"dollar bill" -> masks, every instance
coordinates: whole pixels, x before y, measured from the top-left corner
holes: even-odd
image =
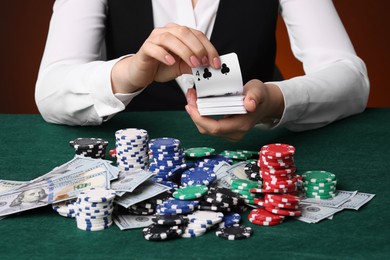
[[[350,209],[357,210],[365,204],[369,202],[370,200],[374,198],[375,194],[373,194],[358,192],[358,193],[343,204],[339,207],[341,208],[344,209]]]
[[[22,181],[4,180],[0,180],[0,194],[2,194],[7,193],[11,191],[19,188],[28,183],[30,182],[26,181]]]
[[[328,199],[321,199],[307,198],[303,198],[301,202],[303,203],[314,204],[318,204],[321,206],[338,208],[339,207],[350,199],[357,194],[357,191],[347,191],[339,190],[338,189],[337,194],[334,198]]]
[[[115,224],[122,230],[124,230],[133,229],[146,227],[154,223],[153,222],[152,220],[151,220],[153,216],[143,215],[114,215],[113,218]]]
[[[225,162],[220,163],[214,167],[214,171],[216,174],[216,186],[221,187],[227,188],[231,188],[232,179],[248,179],[248,178],[245,172],[245,165],[248,163],[244,161],[231,165]]]
[[[119,190],[121,192],[132,192],[142,183],[156,175],[152,172],[143,170],[139,170],[135,172],[120,172],[117,180],[112,181],[111,184],[111,189],[115,190],[118,194]]]
[[[159,184],[154,182],[151,180],[147,180],[136,188],[133,192],[126,192],[123,196],[119,197],[116,197],[115,202],[120,205],[126,208],[127,208],[137,203],[153,197],[169,190],[170,188],[164,185]]]
[[[301,212],[302,210],[302,215],[295,218],[297,219],[304,222],[309,223],[316,223],[324,219],[331,217],[336,213],[342,210],[343,209],[338,208],[328,207],[322,206],[318,204],[301,204],[300,207]]]
[[[80,191],[91,187],[100,187],[109,188],[109,181],[110,175],[106,166],[105,168],[102,163],[100,166],[84,167],[71,171],[62,176],[50,180],[43,181],[26,186],[23,188],[9,192],[0,195],[0,217],[36,208],[45,206],[49,204],[77,197]]]

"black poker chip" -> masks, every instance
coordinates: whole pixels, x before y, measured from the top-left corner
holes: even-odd
[[[143,233],[144,237],[146,240],[155,241],[160,241],[172,239],[179,237],[183,232],[183,227],[179,226],[170,226],[154,224],[152,224],[147,227],[143,229]]]
[[[250,237],[253,233],[252,227],[248,227],[243,225],[238,224],[234,224],[234,225],[228,227],[218,228],[216,232],[216,236],[229,240],[237,240],[244,239]]]
[[[218,212],[222,212],[224,214],[228,213],[232,211],[232,207],[221,207],[221,206],[210,203],[209,203],[206,201],[199,201],[198,208],[200,210],[205,210]]]
[[[257,181],[261,180],[260,173],[259,175],[260,169],[256,161],[252,161],[248,163],[244,166],[244,171],[247,176],[250,180]]]
[[[167,215],[163,214],[165,215],[157,215],[151,219],[153,222],[159,225],[163,225],[170,226],[181,225],[186,224],[190,221],[189,220],[186,216],[182,215]]]

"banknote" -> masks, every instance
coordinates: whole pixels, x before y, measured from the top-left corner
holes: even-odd
[[[132,215],[128,214],[130,215],[114,215],[113,218],[115,224],[122,230],[133,229],[146,227],[154,223],[153,222],[152,220],[151,220],[153,216],[149,215]]]
[[[26,181],[22,181],[4,180],[0,180],[0,194],[2,194],[7,193],[11,191],[19,188],[28,183],[30,182]]]
[[[324,219],[328,218],[332,216],[336,213],[342,210],[343,209],[322,206],[318,204],[300,204],[300,210],[302,211],[302,215],[295,218],[297,219],[304,222],[309,223],[316,223]]]
[[[156,175],[152,172],[143,170],[136,170],[138,171],[130,172],[120,172],[118,177],[119,178],[111,182],[111,189],[115,190],[117,193],[121,191],[122,192],[132,192],[142,183]]]
[[[156,183],[151,180],[146,180],[145,182],[140,185],[132,192],[126,192],[123,196],[119,197],[116,197],[115,202],[120,205],[126,208],[127,208],[137,203],[153,197],[158,195],[169,190],[170,188],[164,185],[162,185],[158,183]]]
[[[216,180],[215,185],[219,187],[229,188],[230,190],[231,186],[232,179],[248,179],[244,169],[247,162],[244,161],[231,165],[230,164],[225,162],[221,162],[217,165],[214,167],[214,171],[216,174]]]
[[[346,209],[350,209],[357,210],[365,204],[369,202],[370,200],[374,198],[375,194],[372,194],[359,192],[354,196],[350,198],[350,199],[340,206],[341,208]]]
[[[95,166],[78,168],[63,175],[55,178],[30,185],[0,195],[0,216],[4,216],[36,208],[45,206],[49,204],[77,197],[80,191],[92,187],[100,187],[109,188],[110,174],[104,164],[96,165]]]

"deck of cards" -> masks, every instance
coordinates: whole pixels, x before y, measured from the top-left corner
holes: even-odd
[[[197,93],[197,104],[200,115],[222,115],[243,114],[247,113],[243,103],[243,82],[239,62],[236,53],[231,53],[221,56],[220,55],[221,63],[221,67],[219,70],[209,67],[201,66],[192,69]]]

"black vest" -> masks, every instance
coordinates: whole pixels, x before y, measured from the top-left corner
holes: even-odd
[[[263,81],[271,81],[274,77],[276,46],[275,34],[279,2],[278,0],[244,0],[240,1],[228,0],[220,0],[215,23],[211,37],[211,41],[221,55],[233,52],[237,53],[239,60],[244,83],[252,79],[259,79]],[[113,59],[131,53],[136,53],[154,28],[152,4],[150,0],[108,0],[108,12],[106,22],[106,35],[107,59]],[[186,103],[185,96],[175,80],[165,83],[154,83],[149,86],[127,106],[127,110],[136,111],[171,110],[183,110]]]

